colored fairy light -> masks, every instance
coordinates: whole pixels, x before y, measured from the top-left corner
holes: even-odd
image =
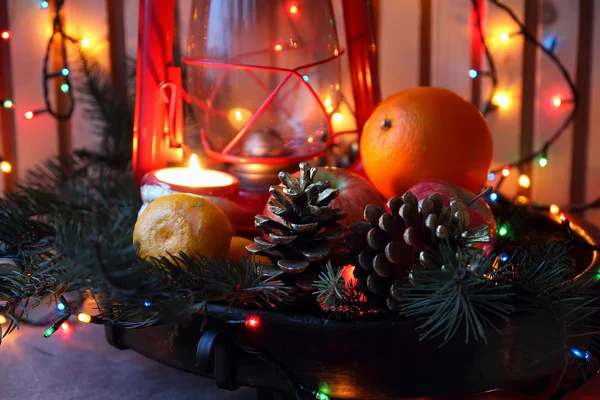
[[[470,78],[475,79],[479,74],[477,70],[472,69],[471,68],[468,72]]]
[[[560,220],[564,222],[565,220],[566,222],[566,215],[565,217],[564,213],[560,213],[559,216]]]
[[[328,114],[332,113],[334,109],[333,110],[333,106],[328,106],[330,107],[326,107],[326,111]]]
[[[5,316],[4,315],[0,315],[0,325],[2,324],[6,324],[7,320]]]
[[[4,40],[9,40],[12,35],[12,33],[8,30],[4,30],[0,31],[0,37]]]
[[[12,170],[12,165],[7,161],[4,161],[0,162],[0,170],[4,173],[10,173]]]
[[[505,108],[509,106],[510,104],[510,99],[506,93],[500,92],[498,93],[497,93],[493,96],[492,103],[496,105],[501,108]]]
[[[490,200],[492,201],[496,201],[498,199],[498,195],[496,193],[492,192],[490,195]]]
[[[29,120],[33,118],[34,114],[32,111],[27,111],[25,114],[25,118]]]
[[[316,395],[316,399],[319,400],[330,400],[330,396],[327,394],[321,391],[318,391]]]
[[[281,44],[276,44],[278,45],[275,45],[274,49],[279,52],[280,51],[284,48],[283,47]]]
[[[501,236],[506,236],[508,233],[508,229],[507,227],[503,225],[498,230],[498,234]]]
[[[580,349],[575,348],[571,348],[570,350],[572,354],[579,358],[583,358],[584,357],[584,353],[579,350]]]
[[[259,317],[255,316],[251,316],[245,319],[245,326],[249,328],[254,329],[258,328],[260,325],[260,321]]]
[[[502,174],[504,177],[508,177],[510,174],[510,169],[507,167],[502,170]]]
[[[508,41],[510,37],[509,33],[505,32],[502,32],[499,37],[502,42],[506,42]]]
[[[85,48],[90,46],[90,39],[85,37],[81,39],[80,44],[81,46]]]
[[[559,213],[560,211],[560,207],[555,204],[551,204],[549,208],[550,213],[555,215]]]
[[[308,75],[303,75],[303,79],[305,82],[309,82],[309,78]]]
[[[295,14],[298,13],[298,8],[295,6],[291,6],[289,10],[289,11],[291,14]]]
[[[526,205],[529,201],[527,197],[521,195],[517,197],[515,201],[516,203],[517,204],[522,205]]]
[[[591,357],[591,352],[587,351],[585,351],[584,356],[583,358],[587,361],[589,361]]]
[[[65,305],[62,303],[58,303],[57,305],[57,309],[61,311],[63,311],[65,309]]]
[[[547,166],[548,162],[547,158],[543,156],[538,161],[540,167],[544,168],[545,167]]]
[[[491,172],[488,175],[488,181],[492,181],[495,180],[496,177],[495,173]]]
[[[64,84],[61,84],[60,88],[63,93],[67,93],[69,90],[70,89],[68,84],[66,83],[62,83]]]
[[[4,109],[10,109],[14,108],[14,103],[10,100],[4,100],[2,104]]]
[[[528,175],[524,174],[521,174],[519,177],[518,182],[521,187],[526,188],[530,187],[531,183],[531,181]]]
[[[150,307],[152,305],[151,302],[147,301],[145,301],[144,303],[143,301],[143,306],[146,307]]]
[[[42,9],[46,9],[50,6],[49,5],[48,1],[44,1],[46,0],[40,2],[40,5]]]
[[[64,76],[68,76],[70,72],[68,68],[64,68],[61,70],[61,74]]]
[[[556,96],[552,98],[552,104],[556,107],[560,107],[562,103],[562,101],[560,97]]]
[[[64,331],[68,331],[70,327],[68,323],[67,322],[63,322],[61,325],[62,330]]]
[[[52,336],[56,331],[56,327],[53,325],[52,325],[44,331],[43,336],[46,338],[48,338]]]
[[[89,314],[83,313],[79,313],[77,317],[80,322],[86,323],[90,323],[91,321],[91,317]]]
[[[543,44],[545,48],[551,52],[555,50],[558,43],[558,39],[557,37],[553,35],[549,35],[543,39]]]
[[[332,103],[332,102],[331,98],[328,98],[324,100],[324,106],[326,107],[330,107]]]
[[[343,120],[343,115],[340,113],[334,113],[332,117],[334,122],[337,123],[341,123]]]
[[[502,253],[500,256],[500,260],[503,262],[504,262],[508,261],[509,257],[506,253]]]

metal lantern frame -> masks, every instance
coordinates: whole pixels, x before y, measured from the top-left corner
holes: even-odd
[[[182,87],[181,68],[177,66],[173,56],[175,5],[176,0],[140,0],[139,13],[136,90],[134,122],[132,165],[138,183],[147,172],[165,167],[170,163],[183,161],[185,143],[183,132],[183,99],[185,95]],[[371,0],[342,0],[344,15],[344,23],[347,39],[347,50],[353,95],[355,100],[357,129],[359,133],[370,114],[381,99],[377,69],[376,46],[374,38],[374,24]],[[244,135],[250,125],[250,120],[223,152],[217,152],[210,148],[205,135],[201,133],[202,142],[208,155],[218,160],[236,163],[247,163],[258,162],[267,164],[296,161],[307,157],[258,158],[233,156],[228,152]],[[307,65],[292,70],[272,68],[267,69],[288,74],[285,80],[299,79],[299,84],[308,85],[313,96],[317,96],[298,72]],[[209,62],[182,58],[182,62],[198,66]],[[222,68],[249,68],[241,64],[221,64]],[[334,133],[329,125],[330,132],[325,149],[332,143]],[[360,173],[360,161],[350,167]]]

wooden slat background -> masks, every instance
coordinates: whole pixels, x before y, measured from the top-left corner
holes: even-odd
[[[547,203],[568,204],[570,199],[589,200],[600,195],[600,157],[596,156],[600,147],[600,7],[591,7],[594,0],[567,1],[559,0],[545,0],[539,30],[542,39],[554,34],[558,39],[557,54],[573,76],[577,76],[583,86],[585,74],[590,74],[587,113],[584,105],[578,120],[575,137],[573,125],[548,153],[549,165],[543,169],[534,163],[531,170],[531,199]],[[471,65],[470,0],[375,0],[381,88],[384,98],[399,90],[423,83],[448,88],[470,99],[472,82],[467,73]],[[511,106],[489,115],[489,121],[495,140],[494,166],[499,166],[518,157],[522,145],[538,148],[553,132],[569,111],[569,105],[556,109],[551,102],[553,95],[568,96],[568,89],[557,70],[546,57],[532,57],[538,67],[531,71],[524,63],[523,39],[518,36],[512,37],[507,44],[496,39],[501,32],[514,32],[516,28],[502,11],[486,3],[485,28],[498,70],[500,91],[510,94]],[[11,41],[15,109],[19,176],[38,162],[58,151],[56,125],[47,115],[27,121],[22,117],[25,111],[43,106],[41,83],[41,72],[44,50],[50,30],[48,11],[40,8],[37,1],[8,0],[13,37]],[[71,35],[88,35],[93,43],[89,51],[95,55],[108,67],[109,55],[107,18],[105,1],[69,0],[66,4],[66,18]],[[128,56],[135,57],[137,38],[137,0],[124,1],[125,49]],[[72,123],[73,148],[94,147],[98,139],[89,135],[90,121],[85,117],[81,107],[77,107]],[[180,0],[180,32],[183,49],[186,43],[191,0]],[[525,4],[530,0],[504,0],[521,19],[525,19]],[[503,186],[508,195],[517,194],[516,173]],[[593,29],[582,32],[589,41],[589,51],[580,39],[580,29],[586,29],[591,22]],[[487,100],[488,82],[481,80],[481,102]],[[588,218],[600,225],[600,211],[590,211]],[[350,97],[349,80],[345,78],[342,91]],[[577,63],[585,62],[585,53],[589,56],[589,71]],[[522,104],[531,94],[531,90],[535,91],[534,103]],[[335,11],[340,11],[340,0],[334,0]],[[524,69],[529,81],[523,83]],[[420,38],[430,39],[422,45]],[[429,48],[428,57],[421,52]]]

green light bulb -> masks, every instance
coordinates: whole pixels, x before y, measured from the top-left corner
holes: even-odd
[[[53,325],[52,325],[44,331],[43,336],[46,338],[48,338],[52,336],[56,331],[56,327]]]
[[[13,107],[14,103],[10,100],[5,100],[3,103],[3,107],[7,109],[9,109]]]
[[[545,167],[548,163],[548,162],[547,158],[543,157],[541,157],[538,162],[541,168]]]
[[[319,400],[330,400],[330,396],[327,394],[323,392],[319,391],[318,393],[317,391],[316,399]]]
[[[69,90],[70,89],[68,84],[67,83],[63,83],[60,87],[60,88],[63,93],[67,93]]]
[[[501,226],[498,231],[498,233],[500,236],[504,236],[507,235],[508,231],[507,227],[503,226]]]

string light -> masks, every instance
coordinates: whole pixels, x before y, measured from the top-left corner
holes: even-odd
[[[565,217],[564,213],[560,213],[559,215],[559,219],[563,222],[567,221],[566,220],[566,215]]]
[[[303,75],[303,79],[305,82],[309,82],[309,76],[307,75]]]
[[[543,156],[541,156],[538,162],[539,166],[543,168],[547,166],[548,162],[547,158]]]
[[[337,123],[341,123],[343,120],[343,115],[340,113],[335,113],[332,115],[333,121],[333,122]]]
[[[507,41],[511,38],[510,37],[509,33],[505,32],[502,32],[499,37],[500,41],[503,42],[509,42]]]
[[[291,6],[289,10],[291,14],[296,14],[298,12],[298,8],[295,6]]]
[[[14,108],[14,103],[10,100],[5,100],[2,102],[3,108],[7,109],[11,109]]]
[[[490,195],[490,200],[495,202],[498,198],[498,197],[497,193],[492,192]]]
[[[65,305],[61,302],[57,304],[57,309],[61,311],[65,310]]]
[[[7,320],[5,316],[4,315],[0,315],[0,325],[8,323],[7,322]]]
[[[29,120],[33,118],[34,114],[32,111],[28,111],[24,114],[25,116],[25,118]]]
[[[70,327],[68,323],[67,322],[63,322],[61,325],[62,330],[66,332],[67,331],[68,331]]]
[[[144,303],[143,301],[143,306],[146,307],[151,307],[152,304],[150,303],[152,302],[146,301]]]
[[[510,104],[510,99],[507,94],[502,92],[497,92],[494,96],[492,100],[492,103],[497,106],[501,108],[505,108],[509,106]]]
[[[332,103],[332,102],[331,98],[327,98],[326,100],[325,98],[324,105],[326,107],[330,107]]]
[[[559,213],[560,211],[560,207],[555,204],[551,204],[549,208],[550,213],[555,215]]]
[[[527,197],[525,196],[520,195],[516,198],[515,203],[519,205],[524,205],[528,204],[529,201]]]
[[[316,399],[319,400],[330,400],[330,396],[327,394],[321,391],[318,391],[316,395]]]
[[[502,253],[500,257],[500,260],[503,262],[507,262],[509,258],[509,257],[506,253]]]
[[[562,101],[560,97],[556,96],[552,98],[552,104],[556,107],[560,107],[562,103]]]
[[[556,36],[550,35],[552,36],[549,36],[544,39],[544,46],[549,52],[553,53],[555,50],[558,43],[558,39]]]
[[[472,69],[471,68],[468,72],[470,78],[474,79],[478,77],[479,73],[477,70]]]
[[[504,225],[502,225],[498,230],[499,237],[500,236],[506,236],[508,233],[508,228]]]
[[[528,175],[524,174],[521,174],[519,177],[518,182],[521,187],[525,188],[529,188],[531,184],[531,181]]]
[[[276,44],[274,48],[276,52],[282,51],[283,48],[281,44]]]
[[[85,37],[81,39],[80,43],[81,47],[86,48],[90,46],[90,39],[86,37]]]
[[[44,109],[40,109],[42,110],[31,111],[27,111],[24,115],[26,119],[30,120],[36,115],[48,112],[48,110]]]
[[[510,169],[507,167],[506,167],[502,169],[502,176],[504,177],[508,177],[510,174]]]
[[[48,1],[44,1],[46,0],[40,2],[40,5],[42,9],[46,9],[50,6],[49,5]]]
[[[258,316],[251,316],[247,318],[246,317],[245,323],[244,321],[245,326],[249,328],[254,329],[258,328],[260,325],[260,320]]]
[[[70,316],[69,313],[61,318],[56,322],[49,327],[44,331],[43,336],[46,338],[50,338],[62,324],[66,322]]]
[[[0,164],[0,170],[4,173],[6,174],[11,172],[12,170],[12,165],[7,161],[1,161]]]
[[[92,318],[91,317],[89,314],[83,313],[79,313],[77,317],[80,322],[86,323],[90,323]]]
[[[496,177],[495,173],[491,172],[488,175],[488,181],[494,181]]]
[[[68,92],[70,88],[68,84],[66,83],[62,83],[64,84],[61,84],[60,88],[63,93],[67,93]]]
[[[70,72],[68,68],[64,68],[61,70],[61,74],[64,76],[68,76]]]
[[[2,38],[4,40],[9,40],[11,38],[12,34],[9,30],[3,30],[1,31],[0,32],[0,38]]]

